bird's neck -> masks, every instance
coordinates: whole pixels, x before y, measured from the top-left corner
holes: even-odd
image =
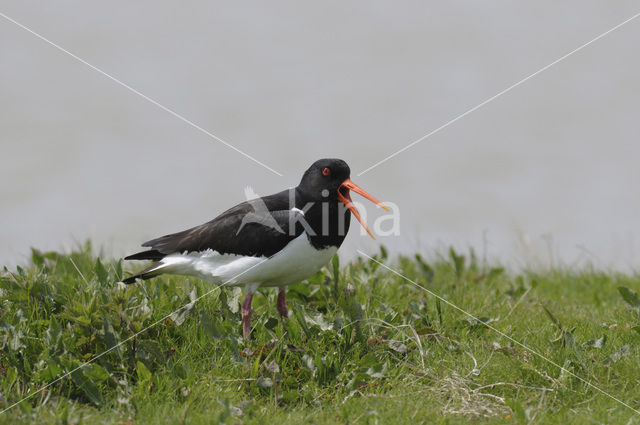
[[[304,219],[311,231],[307,230],[307,234],[311,243],[315,248],[322,249],[332,246],[339,247],[344,240],[349,229],[350,224],[351,212],[341,202],[336,199],[310,200],[301,195],[296,200],[296,207],[304,211]]]

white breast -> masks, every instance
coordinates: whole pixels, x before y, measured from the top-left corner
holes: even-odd
[[[162,262],[166,264],[164,271],[170,273],[194,275],[216,284],[237,285],[253,284],[257,286],[283,286],[299,282],[315,273],[330,260],[337,251],[337,247],[330,247],[319,250],[312,246],[306,234],[305,232],[291,241],[280,251],[271,257],[257,257],[223,254],[210,250],[203,253],[176,254],[165,257]]]

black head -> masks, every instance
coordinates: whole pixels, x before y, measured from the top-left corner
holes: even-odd
[[[346,206],[372,237],[374,236],[369,230],[351,200],[350,191],[354,191],[387,210],[383,204],[350,180],[350,169],[346,162],[340,159],[320,159],[312,164],[305,172],[297,189],[304,196],[305,202],[314,201],[319,201],[333,203],[341,202]]]
[[[298,187],[309,199],[325,200],[330,199],[337,199],[339,187],[350,177],[350,169],[346,162],[340,159],[327,159],[316,160],[305,172]]]

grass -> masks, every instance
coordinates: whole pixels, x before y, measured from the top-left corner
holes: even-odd
[[[197,279],[170,276],[128,286],[114,283],[123,278],[122,262],[97,258],[88,245],[70,254],[33,252],[31,265],[0,274],[0,411],[117,344],[124,343],[0,415],[0,423],[143,423],[147,424],[198,423],[260,424],[265,422],[325,424],[426,423],[448,424],[479,423],[640,423],[640,416],[571,375],[567,370],[635,408],[640,410],[640,319],[639,276],[590,270],[511,273],[477,263],[474,256],[453,252],[427,263],[420,256],[390,260],[384,249],[375,258],[480,319],[472,319],[373,261],[359,260],[340,267],[337,260],[305,282],[289,287],[289,320],[278,320],[274,290],[261,290],[254,300],[253,340],[242,341],[239,307],[241,291],[233,288],[217,289]],[[564,367],[564,371],[487,328],[485,322]]]

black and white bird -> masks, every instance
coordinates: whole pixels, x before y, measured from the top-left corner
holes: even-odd
[[[246,295],[241,308],[244,338],[249,337],[252,296],[259,287],[278,287],[277,310],[283,318],[288,316],[285,287],[311,276],[331,259],[344,240],[349,228],[351,213],[356,217],[369,234],[373,236],[351,201],[350,190],[355,192],[386,209],[384,205],[350,180],[350,170],[345,161],[338,159],[320,159],[312,164],[305,172],[298,186],[275,194],[243,202],[229,209],[205,224],[177,233],[167,235],[145,242],[142,246],[151,249],[128,256],[124,260],[153,260],[154,264],[122,282],[129,284],[139,279],[147,279],[163,274],[175,274],[195,276],[217,285],[245,286]]]

